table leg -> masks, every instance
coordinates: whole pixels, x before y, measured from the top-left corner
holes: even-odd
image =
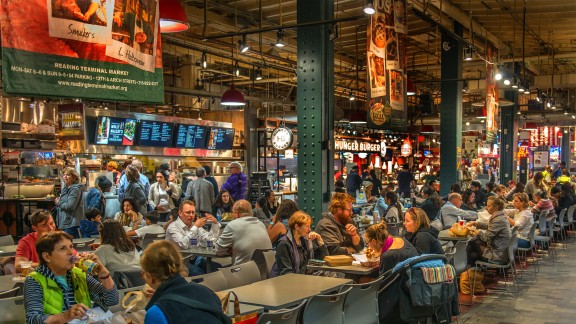
[[[207,273],[211,273],[213,271],[212,268],[212,264],[211,266],[212,261],[212,257],[208,256],[206,256],[207,263],[206,268]]]

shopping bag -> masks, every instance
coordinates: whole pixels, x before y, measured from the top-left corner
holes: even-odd
[[[224,294],[219,293],[217,294],[221,301],[222,305],[222,309],[225,314],[229,314],[229,306],[232,302],[234,309],[234,313],[231,317],[232,319],[232,323],[239,324],[256,324],[258,317],[258,312],[256,312],[244,315],[240,315],[240,302],[237,296],[232,290]],[[231,301],[230,302],[230,298],[231,294],[235,300]]]
[[[460,290],[463,294],[468,295],[472,294],[471,293],[472,282],[476,277],[476,282],[474,286],[474,293],[480,293],[484,291],[485,287],[483,286],[484,272],[477,270],[472,269],[468,269],[468,270],[460,274]]]

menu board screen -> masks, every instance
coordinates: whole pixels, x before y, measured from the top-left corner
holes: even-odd
[[[234,134],[235,130],[232,128],[225,128],[211,127],[210,130],[209,137],[207,145],[207,149],[214,150],[227,150],[232,148],[234,138]]]
[[[170,147],[172,144],[172,140],[173,124],[164,122],[144,120],[141,120],[140,132],[139,139],[139,145],[144,146],[151,146]]]
[[[134,145],[134,140],[136,129],[136,121],[135,119],[102,116],[98,118],[96,131],[97,130],[95,143],[99,145],[122,145],[129,146]]]
[[[197,125],[193,125],[179,124],[176,131],[176,142],[175,146],[178,148],[182,148],[201,149],[205,148],[207,128],[204,126]]]

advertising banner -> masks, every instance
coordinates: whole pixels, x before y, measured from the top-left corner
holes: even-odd
[[[369,127],[384,129],[396,129],[400,130],[406,127],[406,46],[406,35],[407,31],[406,20],[406,0],[375,0],[373,4],[377,12],[369,18],[367,32],[367,76],[369,105],[368,106],[368,117]]]
[[[158,0],[0,0],[0,24],[2,28],[3,83],[5,93],[34,96],[63,97],[156,103],[163,103],[163,77],[158,18],[159,12]]]

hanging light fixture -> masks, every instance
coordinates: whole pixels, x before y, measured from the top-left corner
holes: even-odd
[[[275,44],[275,46],[281,48],[285,46],[286,46],[286,44],[283,39],[284,39],[285,35],[285,34],[281,28],[277,33],[277,41]]]
[[[410,78],[407,78],[407,94],[408,96],[412,96],[416,94],[416,91],[413,83]]]
[[[240,76],[240,69],[238,61],[235,62],[234,71],[234,75],[236,76]]]
[[[206,52],[202,52],[201,58],[201,62],[202,68],[207,68],[207,57]]]
[[[463,56],[465,61],[471,61],[473,57],[473,47],[471,45],[467,45],[464,49],[464,54]]]
[[[238,40],[238,48],[241,53],[246,53],[250,48],[251,47],[247,45],[246,36],[247,35],[242,35],[242,39],[240,40]]]
[[[484,105],[478,109],[476,116],[476,118],[481,119],[485,119],[487,118],[486,109],[486,105],[484,102]]]
[[[262,72],[262,71],[259,67],[257,70],[256,68],[255,75],[254,79],[258,81],[263,79]]]
[[[515,77],[513,77],[512,81],[511,85],[512,83],[512,88],[517,89],[518,87],[518,79]]]
[[[433,126],[429,125],[423,125],[420,130],[420,133],[425,134],[434,134],[435,132],[435,130]]]
[[[367,0],[366,4],[363,9],[363,12],[368,15],[372,15],[375,14],[376,11],[373,4],[373,0]]]
[[[351,101],[353,101],[357,98],[355,98],[353,90],[350,90],[349,93],[349,100]]]
[[[366,118],[366,114],[364,111],[360,110],[355,110],[357,111],[352,112],[350,119],[350,124],[365,124],[367,123]]]
[[[530,131],[538,130],[536,129],[538,128],[536,123],[532,122],[526,122],[524,128],[522,129]]]
[[[505,78],[503,82],[504,84],[504,85],[508,86],[512,83],[511,82],[507,77],[506,80]]]
[[[222,96],[221,101],[221,105],[230,106],[243,106],[246,104],[243,95],[240,91],[236,89],[234,84],[232,82],[230,89],[225,92]]]
[[[463,82],[462,91],[463,93],[467,93],[468,91],[469,84],[467,80],[464,80]]]
[[[179,0],[163,0],[159,2],[159,15],[160,33],[173,33],[186,31],[190,27],[188,20],[184,7]]]
[[[502,72],[501,74],[501,69],[499,65],[497,65],[495,69],[495,74],[494,76],[495,80],[500,81],[503,77]]]

